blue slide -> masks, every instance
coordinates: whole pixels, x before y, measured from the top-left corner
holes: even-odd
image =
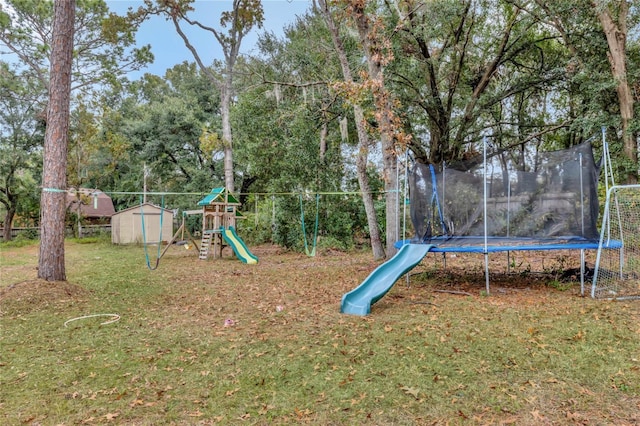
[[[233,227],[229,227],[228,230],[221,226],[220,230],[224,239],[227,243],[233,250],[236,255],[243,263],[250,264],[254,264],[258,263],[258,258],[250,252],[243,240],[238,236]]]
[[[364,316],[370,313],[371,305],[375,303],[385,295],[399,278],[417,265],[427,254],[434,245],[424,244],[406,244],[397,252],[395,256],[375,269],[360,285],[353,290],[343,295],[341,306],[341,313]]]

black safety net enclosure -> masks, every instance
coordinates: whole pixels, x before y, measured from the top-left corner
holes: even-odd
[[[411,243],[435,244],[439,247],[491,246],[503,251],[507,245],[516,248],[550,245],[591,243],[599,238],[597,222],[599,208],[597,188],[599,171],[589,141],[567,149],[545,152],[525,146],[515,150],[501,150],[488,147],[485,141],[484,154],[479,154],[479,161],[468,160],[452,164],[431,165],[416,163],[409,174],[410,212],[415,234]]]

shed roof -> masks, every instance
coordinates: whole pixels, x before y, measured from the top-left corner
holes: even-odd
[[[89,218],[110,217],[115,214],[115,209],[111,198],[106,194],[98,189],[80,188],[78,189],[72,188],[67,191],[67,207],[71,212],[78,213],[78,210],[82,217]]]
[[[114,216],[117,216],[122,214],[126,212],[133,211],[134,214],[140,212],[142,207],[145,206],[149,206],[153,209],[160,211],[165,211],[163,212],[169,213],[173,215],[174,211],[171,209],[164,208],[148,202],[145,202],[145,203],[137,205],[121,210],[114,214]]]
[[[222,203],[233,204],[240,205],[240,203],[235,196],[223,187],[213,188],[210,193],[197,203],[197,205],[202,206],[210,205],[214,203]]]

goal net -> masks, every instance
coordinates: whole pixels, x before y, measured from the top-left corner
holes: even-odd
[[[595,267],[591,294],[592,298],[607,299],[640,299],[640,185],[625,185],[623,186],[613,186],[608,190],[602,223],[600,240]]]

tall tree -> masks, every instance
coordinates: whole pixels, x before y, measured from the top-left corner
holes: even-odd
[[[234,69],[239,56],[241,44],[245,36],[255,27],[261,28],[264,17],[262,5],[260,0],[233,0],[232,9],[222,13],[219,23],[220,29],[191,18],[189,14],[193,9],[194,0],[157,0],[157,7],[147,0],[147,9],[141,13],[163,13],[172,21],[177,32],[201,69],[219,89],[221,100],[220,104],[222,123],[222,140],[224,144],[224,161],[225,187],[230,191],[234,191],[233,151],[230,112],[233,95],[233,87]],[[191,42],[182,28],[185,23],[190,26],[200,29],[211,35],[221,47],[224,55],[224,62],[221,67],[220,73],[216,73],[209,64],[204,63],[199,52]]]
[[[89,91],[97,85],[111,84],[118,85],[123,83],[122,78],[128,72],[140,69],[153,60],[149,46],[135,47],[135,35],[140,21],[133,16],[122,17],[109,12],[108,6],[104,0],[79,0],[77,6],[74,21],[75,47],[71,88],[74,93],[80,91]],[[4,0],[0,7],[0,42],[16,58],[26,78],[36,78],[48,91],[50,61],[52,38],[52,25],[54,2],[48,1],[34,1]]]
[[[43,189],[41,197],[41,240],[39,258],[38,277],[50,281],[66,280],[64,243],[66,200],[66,178],[67,148],[70,108],[71,78],[74,35],[75,0],[57,0],[54,6],[53,35],[51,49],[51,60],[49,94],[49,100],[47,110],[47,126],[45,134],[43,173]]]
[[[0,202],[5,209],[3,241],[11,241],[11,230],[14,218],[19,209],[37,189],[34,178],[41,166],[36,164],[39,159],[43,137],[43,127],[41,122],[37,119],[38,103],[32,92],[37,92],[38,88],[29,86],[29,80],[24,80],[6,63],[0,61]]]
[[[638,125],[634,117],[634,110],[637,106],[637,96],[632,87],[639,73],[637,55],[640,39],[628,36],[637,31],[640,20],[640,10],[627,0],[591,0],[548,2],[541,0],[526,4],[529,13],[536,14],[535,7],[539,8],[541,18],[560,34],[563,45],[570,53],[567,62],[569,95],[573,100],[572,107],[579,116],[578,122],[582,125],[590,125],[593,131],[605,125],[616,129],[613,140],[620,138],[622,148],[611,150],[614,156],[616,151],[622,153],[617,162],[624,174],[624,179],[629,182],[637,182],[639,166],[637,147]]]
[[[346,6],[348,16],[353,20],[358,33],[360,42],[367,61],[368,69],[365,84],[370,87],[374,101],[376,113],[374,117],[382,147],[383,165],[383,175],[385,186],[386,251],[387,257],[392,257],[397,251],[394,244],[398,239],[400,226],[398,218],[399,192],[399,185],[397,173],[397,166],[398,152],[405,151],[411,138],[404,133],[401,120],[395,113],[395,99],[385,82],[385,68],[394,58],[382,15],[377,14],[378,9],[375,2],[368,3],[357,0],[348,0]]]
[[[356,170],[366,214],[370,237],[370,241],[373,252],[374,259],[380,259],[385,257],[385,252],[382,243],[373,199],[373,195],[370,187],[367,169],[369,148],[371,143],[369,137],[366,126],[365,115],[362,106],[356,100],[353,104],[353,110],[355,121],[356,132],[358,139],[358,150],[356,156]],[[343,76],[344,82],[348,86],[354,86],[354,79],[345,49],[345,44],[340,33],[331,10],[326,0],[319,0],[318,3],[321,13],[329,29],[336,54],[339,60]]]
[[[134,107],[124,119],[124,127],[120,130],[133,145],[134,150],[151,169],[153,176],[161,178],[165,187],[175,190],[181,188],[186,191],[205,191],[210,189],[212,178],[221,179],[215,174],[216,170],[210,151],[204,152],[202,146],[212,148],[201,142],[201,136],[218,121],[214,109],[218,106],[216,89],[194,64],[182,63],[167,71],[164,80],[156,76],[147,75],[134,85],[142,93],[149,93],[144,102]]]
[[[609,50],[607,55],[610,65],[612,75],[615,81],[620,112],[623,149],[625,155],[632,165],[632,170],[628,170],[626,178],[628,183],[638,183],[638,155],[636,135],[630,126],[634,115],[634,99],[627,75],[627,39],[628,31],[627,22],[631,4],[628,0],[606,1],[598,0],[593,2],[596,14],[601,24],[608,43]]]
[[[126,72],[139,69],[153,59],[149,46],[135,47],[135,32],[140,21],[133,20],[110,13],[105,0],[79,0],[76,6],[74,21],[74,38],[73,71],[71,75],[71,91],[78,96],[74,102],[81,103],[92,99],[98,86],[101,92],[108,85],[119,88],[126,82],[123,77]],[[44,1],[3,0],[0,4],[0,46],[3,54],[8,54],[7,59],[16,69],[15,74],[22,80],[21,84],[4,87],[3,91],[9,96],[16,99],[20,97],[31,103],[31,109],[35,110],[38,120],[46,125],[47,112],[47,100],[50,82],[49,70],[51,66],[52,42],[52,30],[55,2]],[[19,197],[24,193],[15,188],[8,187],[6,191],[11,193],[15,204],[19,202]],[[6,180],[9,185],[18,185],[18,180]],[[82,136],[75,139],[79,147],[83,142]],[[20,90],[26,86],[31,90]]]
[[[544,27],[536,16],[525,11],[514,1],[439,0],[425,3],[412,0],[398,3],[395,38],[397,55],[403,58],[392,65],[394,92],[401,96],[405,107],[413,112],[407,120],[418,136],[410,143],[418,161],[437,164],[454,160],[473,154],[474,144],[490,131],[495,122],[487,117],[498,104],[510,105],[518,94],[536,89],[541,93],[551,90],[564,79],[565,71],[556,60],[550,60],[545,45],[557,37]],[[538,133],[557,128],[557,123],[548,123],[541,127],[531,125],[527,130],[532,133]],[[429,130],[427,135],[420,135],[425,127]]]

